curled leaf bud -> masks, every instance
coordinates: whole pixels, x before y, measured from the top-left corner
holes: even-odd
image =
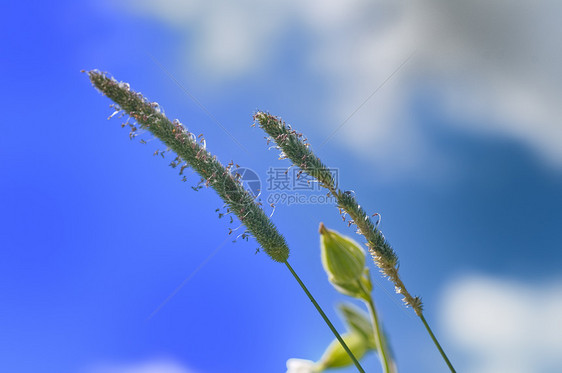
[[[329,281],[341,292],[348,295],[356,297],[363,297],[365,292],[361,281],[364,273],[365,265],[365,251],[360,245],[350,238],[328,229],[321,223],[319,229],[321,237],[321,257],[323,266],[328,275]]]

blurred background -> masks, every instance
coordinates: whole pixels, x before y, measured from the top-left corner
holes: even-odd
[[[119,119],[108,120],[110,101],[93,89],[82,69],[107,71],[163,106],[169,118],[179,118],[192,132],[205,134],[208,149],[226,164],[231,160],[256,172],[264,185],[271,167],[289,167],[267,146],[260,129],[251,127],[253,113],[259,109],[278,115],[307,135],[314,151],[325,163],[339,170],[340,188],[353,190],[367,212],[382,214],[381,229],[399,254],[403,279],[412,293],[424,297],[426,316],[459,372],[558,372],[562,370],[562,253],[562,145],[561,2],[548,0],[451,2],[440,0],[412,2],[374,1],[217,1],[213,0],[5,2],[0,17],[0,91],[2,107],[0,145],[0,370],[12,372],[147,373],[219,373],[284,372],[287,358],[318,359],[333,337],[285,267],[256,252],[254,240],[232,243],[231,224],[214,211],[223,205],[213,190],[192,191],[199,179],[190,170],[186,184],[168,164],[172,159],[151,156],[160,147],[156,140],[144,145],[130,140]],[[344,328],[334,307],[345,299],[330,286],[319,261],[318,223],[363,241],[343,222],[332,204],[278,204],[273,219],[291,246],[291,262],[340,330]],[[446,367],[413,311],[404,308],[391,286],[373,267],[375,297],[401,372],[447,372]],[[380,371],[373,353],[363,361],[367,372]]]

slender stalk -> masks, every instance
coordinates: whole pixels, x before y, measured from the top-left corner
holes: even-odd
[[[452,373],[456,373],[455,369],[442,348],[437,339],[426,320],[422,313],[419,316],[427,331],[430,335],[433,341],[447,365]]]
[[[358,371],[362,373],[366,373],[362,367],[342,338],[320,306],[299,277],[287,261],[284,262],[294,277],[306,294],[317,310],[333,333],[337,339],[349,356],[358,370]]]
[[[368,306],[372,321],[373,329],[375,340],[375,344],[378,351],[382,368],[384,373],[391,373],[390,360],[388,356],[387,347],[382,334],[382,330],[372,296],[372,294],[368,293],[362,283],[358,281],[359,285],[364,291],[367,296],[363,299]]]

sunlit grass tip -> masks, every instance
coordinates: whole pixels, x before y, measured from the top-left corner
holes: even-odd
[[[136,121],[141,129],[146,129],[163,142],[166,146],[177,154],[176,163],[183,168],[188,165],[200,175],[206,186],[212,187],[227,205],[247,228],[269,257],[275,261],[285,263],[289,256],[289,249],[284,238],[279,232],[260,206],[253,195],[245,189],[236,174],[231,170],[232,163],[225,167],[206,148],[206,142],[200,140],[192,133],[178,120],[171,121],[166,117],[158,104],[147,99],[141,94],[131,90],[127,83],[119,82],[107,74],[94,70],[87,73],[93,85],[101,92],[117,104],[116,111],[123,111]],[[131,137],[135,136],[136,126],[133,126]]]

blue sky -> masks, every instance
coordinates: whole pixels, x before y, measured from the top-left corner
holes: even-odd
[[[214,211],[223,204],[212,190],[192,191],[199,178],[189,172],[187,184],[167,165],[172,159],[151,156],[159,144],[130,141],[118,118],[107,121],[110,101],[93,89],[81,69],[105,70],[163,106],[169,118],[179,118],[192,132],[205,134],[208,148],[224,162],[234,161],[257,172],[265,183],[269,167],[287,167],[275,150],[268,150],[261,130],[251,127],[253,112],[259,108],[280,116],[307,135],[313,148],[326,164],[338,169],[341,188],[353,190],[366,211],[382,214],[381,228],[400,256],[402,276],[410,291],[424,298],[427,317],[460,372],[560,372],[562,289],[560,244],[562,217],[562,131],[558,101],[562,85],[556,72],[562,57],[556,47],[561,29],[551,18],[561,6],[547,1],[508,8],[504,0],[488,6],[475,2],[462,8],[427,0],[423,6],[393,5],[386,1],[316,2],[183,2],[102,2],[10,3],[0,17],[2,132],[0,137],[1,207],[0,212],[0,345],[2,370],[17,372],[151,373],[284,372],[287,358],[318,359],[333,337],[284,267],[255,252],[255,241],[232,243],[228,223]],[[318,223],[355,237],[330,204],[278,206],[272,218],[289,242],[292,264],[340,329],[334,306],[345,299],[328,284],[319,259]],[[401,373],[447,371],[412,310],[404,310],[388,281],[376,276],[375,298],[389,334]],[[368,371],[380,369],[375,357],[369,355],[364,364]],[[183,286],[153,317],[149,316],[184,282]],[[204,110],[185,93],[185,89],[204,106]]]

